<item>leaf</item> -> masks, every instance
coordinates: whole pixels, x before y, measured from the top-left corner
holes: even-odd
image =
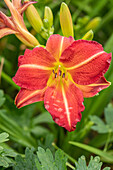
[[[102,162],[100,162],[100,158],[97,156],[93,158],[93,156],[91,156],[88,166],[87,167],[85,156],[82,156],[78,159],[78,163],[75,163],[76,167],[76,170],[101,170],[102,164]],[[109,169],[111,168],[107,167],[102,170],[111,170]]]
[[[5,149],[5,147],[2,153],[3,156],[14,157],[18,154],[14,151],[10,149]]]
[[[6,149],[2,146],[0,146],[0,166],[2,166],[6,168],[9,167],[9,164],[14,162],[13,159],[9,158],[11,157],[15,157],[17,155],[14,151],[10,149]],[[2,142],[5,142],[9,140],[9,138],[8,140],[9,134],[4,132],[5,133],[1,133],[0,136],[0,144],[5,144]]]
[[[38,148],[37,154],[36,156],[33,152],[33,149],[29,150],[31,149],[26,148],[25,153],[25,158],[21,158],[23,157],[21,155],[17,155],[15,161],[16,161],[16,165],[14,165],[14,169],[17,170],[22,170],[20,169],[25,170],[67,170],[66,165],[67,158],[64,156],[63,151],[59,150],[57,150],[55,154],[55,159],[52,153],[49,149],[44,150],[43,148],[39,147]]]
[[[8,141],[9,139],[8,140],[9,134],[4,132],[0,134],[0,143],[2,143]]]
[[[85,149],[85,150],[100,156],[102,157],[102,159],[104,162],[113,163],[113,156],[107,152],[101,151],[101,150],[88,145],[76,142],[70,141],[69,142],[69,143],[75,146],[79,147],[83,149]]]
[[[41,167],[43,167],[43,170],[54,170],[52,169],[57,170],[66,170],[66,164],[67,158],[66,158],[61,150],[57,150],[55,154],[55,160],[50,150],[48,149],[46,149],[46,152],[43,148],[39,147],[38,146],[38,151],[37,153],[39,160],[41,163]]]
[[[0,90],[0,108],[4,103],[5,101],[4,94],[3,90]]]
[[[96,125],[94,125],[90,128],[100,133],[106,133],[113,132],[113,108],[112,104],[109,104],[107,108],[105,108],[105,112],[104,112],[106,124],[98,117],[96,116],[90,116],[91,121],[95,124]]]
[[[39,136],[41,136],[46,134],[50,131],[48,129],[40,126],[35,126],[35,127],[31,129],[31,131],[34,135],[38,137]]]
[[[45,135],[45,139],[43,136],[43,141],[38,140],[38,146],[39,146],[45,149],[49,148],[52,152],[54,149],[52,146],[52,142],[56,139],[53,138],[55,138],[53,134],[47,133],[49,134]]]
[[[0,166],[2,166],[6,168],[9,166],[9,165],[5,157],[0,157]]]
[[[112,104],[109,104],[107,108],[105,108],[105,112],[104,113],[106,122],[109,127],[112,131],[113,133],[113,108]]]
[[[90,116],[90,120],[96,125],[94,125],[90,128],[100,133],[107,133],[109,130],[107,126],[105,124],[99,117],[95,116]]]
[[[16,165],[14,167],[15,170],[21,170],[19,169],[26,170],[37,170],[37,168],[35,162],[35,155],[33,153],[33,149],[31,150],[28,148],[26,148],[25,153],[25,159],[23,158],[19,155],[17,155],[15,159],[16,163]]]
[[[110,52],[113,51],[113,33],[107,41],[104,47],[104,49],[106,52]]]
[[[55,160],[57,167],[58,165],[58,170],[66,170],[67,168],[66,169],[66,164],[67,158],[65,157],[64,156],[63,152],[61,150],[57,150],[55,154]]]
[[[53,156],[50,150],[48,149],[46,149],[46,152],[43,148],[39,147],[38,146],[38,150],[37,154],[39,159],[41,163],[41,166],[45,169],[46,168],[51,170],[56,169],[56,165],[55,167]]]
[[[54,120],[53,122],[51,115],[47,112],[45,112],[39,115],[33,119],[33,125],[39,124],[42,123],[54,123]]]

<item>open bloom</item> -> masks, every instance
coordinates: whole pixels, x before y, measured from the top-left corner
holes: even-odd
[[[5,36],[10,34],[14,34],[24,43],[28,46],[33,47],[40,44],[38,42],[37,40],[33,35],[29,33],[24,23],[22,15],[24,11],[30,4],[35,3],[33,2],[24,2],[23,6],[21,3],[21,0],[12,0],[12,2],[9,0],[4,0],[6,4],[10,10],[11,13],[11,17],[7,17],[4,13],[0,11],[0,38],[4,37]]]
[[[92,97],[100,91],[110,85],[103,76],[107,70],[110,64],[111,58],[111,54],[104,53],[102,46],[98,43],[94,41],[80,40],[75,41],[72,37],[67,38],[59,35],[51,35],[46,44],[46,48],[37,47],[32,50],[26,50],[24,55],[19,57],[19,65],[18,63],[19,68],[13,80],[13,81],[22,88],[16,97],[15,101],[18,108],[22,107],[31,103],[44,100],[45,107],[52,116],[54,121],[60,126],[64,127],[69,131],[73,131],[76,127],[77,122],[81,120],[81,113],[84,109],[83,101],[83,97]]]

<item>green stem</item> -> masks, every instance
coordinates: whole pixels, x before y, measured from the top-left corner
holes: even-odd
[[[70,167],[71,169],[75,170],[75,167],[73,166],[68,162],[66,162],[66,166]]]
[[[20,87],[15,84],[12,80],[11,77],[10,77],[5,73],[2,71],[1,73],[1,77],[5,80],[11,85],[17,89],[18,90],[20,90]]]
[[[74,163],[77,162],[77,161],[70,156],[62,150],[65,156],[66,155],[70,161]],[[52,143],[52,145],[55,149],[59,150],[57,149],[60,149],[58,146],[57,147],[55,143]]]
[[[106,152],[108,148],[108,145],[110,140],[111,134],[111,129],[108,134],[108,135],[105,146],[103,151]]]

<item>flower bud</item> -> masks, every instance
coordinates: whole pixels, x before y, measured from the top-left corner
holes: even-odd
[[[32,48],[38,45],[39,45],[39,43],[37,39],[31,34],[29,34],[31,33],[27,34],[27,38],[26,39],[23,35],[16,33],[18,34],[15,34],[17,38],[27,46],[29,47],[33,47]]]
[[[90,21],[85,28],[86,31],[91,30],[89,29],[95,30],[97,28],[101,21],[101,18],[100,17],[96,17]]]
[[[72,36],[74,36],[73,30],[73,26],[71,14],[67,5],[63,2],[61,5],[60,12],[60,22],[62,30],[63,35],[67,37]]]
[[[84,25],[88,23],[90,19],[90,17],[88,16],[83,16],[85,17],[80,18],[82,17],[78,18],[77,23],[77,24]]]
[[[53,14],[50,8],[49,7],[45,7],[44,18],[44,22],[49,25],[47,25],[48,28],[52,27],[53,23]]]
[[[93,38],[93,31],[91,30],[89,30],[83,37],[82,39],[85,40],[92,40]]]
[[[32,5],[31,5],[26,9],[25,13],[28,20],[32,26],[35,30],[35,31],[39,33],[41,30],[42,25],[43,27],[43,23],[40,17],[38,12],[34,6]]]

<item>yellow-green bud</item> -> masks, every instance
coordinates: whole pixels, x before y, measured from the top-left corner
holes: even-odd
[[[33,47],[32,48],[40,44],[39,43],[38,41],[32,34],[29,33],[25,35],[24,33],[25,37],[23,35],[19,34],[15,34],[17,38],[27,46],[29,47]]]
[[[93,38],[93,31],[91,30],[89,31],[84,35],[82,39],[87,40],[92,40]]]
[[[44,17],[44,21],[47,23],[48,21],[48,27],[52,27],[53,23],[53,14],[50,8],[49,7],[45,7]]]
[[[89,16],[85,16],[81,18],[78,18],[78,19],[77,23],[81,25],[84,25],[88,23],[90,19],[90,17]]]
[[[95,30],[97,28],[101,21],[101,18],[100,17],[96,17],[90,21],[85,28],[86,31],[91,30],[89,29]]]
[[[72,19],[71,14],[67,5],[63,2],[61,5],[60,12],[60,22],[62,30],[63,35],[67,37],[72,36],[74,36],[73,27]]]
[[[41,19],[39,14],[35,7],[32,5],[31,5],[26,9],[25,13],[28,20],[32,26],[35,30],[35,31],[39,33],[41,30],[41,28],[43,25],[42,19]]]

